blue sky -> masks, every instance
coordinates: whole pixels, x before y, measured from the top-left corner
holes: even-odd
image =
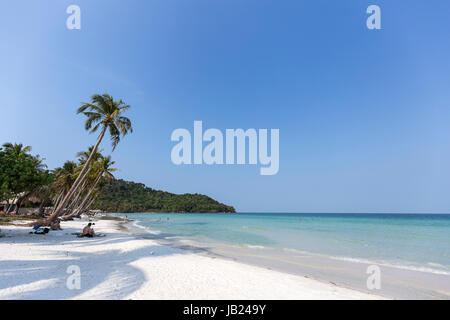
[[[291,212],[450,212],[450,40],[449,1],[311,0],[306,1],[226,0],[164,1],[15,0],[0,2],[0,52],[1,142],[20,142],[32,146],[34,152],[46,157],[49,168],[56,167],[93,143],[96,137],[83,130],[84,117],[75,115],[75,110],[93,94],[107,92],[133,106],[128,115],[134,123],[135,132],[124,139],[112,155],[120,169],[117,177],[144,183],[151,187],[178,193],[204,193],[244,211]],[[274,176],[259,176],[259,166],[175,166],[170,159],[172,130],[179,128],[193,129],[193,120],[202,120],[205,128],[280,128],[280,172]],[[380,5],[382,14],[382,30],[371,31],[366,28],[366,8],[372,4]],[[73,3],[81,7],[81,30],[68,30],[66,8]],[[104,140],[103,148],[110,153],[109,140]]]

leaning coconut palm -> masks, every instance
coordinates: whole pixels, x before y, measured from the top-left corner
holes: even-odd
[[[84,209],[85,209],[87,204],[88,204],[91,197],[102,177],[110,181],[110,180],[114,179],[112,172],[117,171],[117,168],[110,167],[116,163],[111,160],[111,156],[106,157],[102,157],[100,161],[94,164],[96,171],[98,170],[98,175],[92,186],[88,192],[79,206],[70,214],[64,217],[64,219],[69,219],[80,213]]]
[[[98,198],[99,192],[98,190],[97,192],[95,192],[90,201],[85,207],[85,208],[81,209],[83,210],[79,212],[77,216],[79,216],[80,215],[82,211],[86,211],[90,210],[90,209],[94,203],[97,198]]]
[[[90,131],[90,133],[96,132],[99,128],[101,130],[93,149],[83,166],[83,168],[68,193],[61,202],[56,209],[44,223],[49,223],[55,219],[60,215],[79,186],[81,179],[88,169],[107,130],[109,131],[112,142],[113,152],[117,145],[120,141],[121,137],[133,131],[131,120],[121,115],[131,107],[125,104],[122,100],[116,101],[108,94],[102,95],[93,95],[91,99],[91,103],[84,103],[77,111],[78,114],[83,113],[87,118],[85,124],[85,129]]]
[[[89,178],[89,174],[92,168],[92,166],[91,165],[79,181],[79,186],[78,191],[74,193],[70,203],[67,208],[70,212],[76,205],[82,194],[85,190],[84,190],[88,183]],[[95,146],[90,146],[87,151],[81,151],[77,153],[78,159],[80,166],[75,169],[76,174],[80,174],[86,162]],[[99,161],[102,159],[101,150],[94,153],[91,161],[94,163]]]
[[[73,199],[67,207],[66,206],[65,212],[72,212],[73,209],[78,205],[80,200],[85,192],[88,185],[89,180],[87,177],[86,179],[80,186],[80,187],[77,192],[76,195],[74,195]]]

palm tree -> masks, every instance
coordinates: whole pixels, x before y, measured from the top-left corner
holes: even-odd
[[[60,202],[63,198],[68,193],[74,182],[76,177],[76,173],[77,165],[74,161],[66,161],[62,167],[54,169],[55,180],[53,184],[55,190],[59,190],[59,194],[54,199],[54,209],[58,206]]]
[[[101,130],[96,143],[77,178],[68,193],[64,198],[56,209],[52,214],[45,222],[48,223],[55,219],[60,215],[70,199],[78,188],[83,177],[91,163],[98,148],[107,130],[109,130],[112,146],[114,151],[120,141],[121,136],[125,136],[129,132],[133,132],[131,120],[121,115],[131,107],[125,104],[122,100],[116,101],[108,94],[99,95],[97,94],[92,96],[91,103],[83,103],[76,113],[83,113],[87,118],[85,124],[85,129],[90,131],[90,133],[96,132],[99,128]]]
[[[18,158],[24,156],[32,157],[31,158],[35,164],[37,169],[42,170],[44,170],[47,166],[42,162],[46,159],[45,158],[41,158],[40,155],[33,156],[29,154],[31,152],[32,148],[31,146],[24,146],[23,144],[19,143],[20,144],[14,143],[15,144],[9,143],[4,143],[3,146],[6,150],[10,150],[14,152],[17,156]]]
[[[89,168],[81,178],[81,180],[79,180],[79,186],[77,195],[75,196],[74,197],[71,203],[68,207],[74,208],[84,190],[84,189],[87,184],[88,176],[92,168],[92,166],[89,167]],[[80,166],[76,168],[75,173],[79,174],[94,148],[94,146],[90,146],[87,151],[81,151],[77,153],[78,159]],[[103,150],[95,152],[92,158],[92,163],[94,163],[100,161],[103,157],[100,152]]]
[[[88,149],[88,150],[78,152],[77,154],[78,160],[81,165],[84,165],[91,154],[94,148],[94,146],[90,146]],[[101,153],[103,150],[103,149],[96,151],[93,156],[92,161],[98,161],[100,160],[102,156]]]
[[[113,172],[117,171],[117,168],[110,167],[116,163],[111,160],[111,156],[104,157],[102,156],[100,160],[94,164],[96,171],[98,171],[98,175],[95,181],[89,191],[84,198],[80,205],[70,214],[64,217],[65,219],[69,219],[78,214],[84,209],[90,198],[92,194],[95,190],[102,177],[109,181],[115,178],[114,177]]]
[[[23,146],[23,144],[19,144],[15,143],[14,144],[10,143],[4,143],[3,146],[5,149],[6,150],[12,150],[19,156],[23,154],[28,154],[30,151],[31,153],[31,146]]]
[[[75,180],[76,174],[77,164],[73,161],[66,161],[63,166],[64,167],[54,169],[55,181],[55,183],[59,189],[65,193],[67,193]]]
[[[106,156],[108,157],[102,157],[101,161],[99,162],[99,166],[100,170],[103,174],[103,175],[106,179],[106,180],[110,181],[116,178],[114,176],[112,173],[118,170],[117,168],[112,168],[111,165],[112,167],[115,163],[116,162],[111,160],[111,156]]]

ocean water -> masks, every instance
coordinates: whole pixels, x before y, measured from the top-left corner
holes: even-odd
[[[450,275],[450,215],[412,214],[316,214],[248,213],[226,214],[127,214],[128,218],[133,219],[138,226],[146,228],[154,232],[159,232],[202,243],[219,243],[223,245],[248,247],[261,250],[265,248],[285,251],[302,252],[324,255],[337,259],[351,260],[383,264],[427,272]],[[123,218],[126,214],[120,214]]]

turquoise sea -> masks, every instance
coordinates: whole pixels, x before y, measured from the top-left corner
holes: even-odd
[[[450,275],[450,215],[416,214],[311,214],[289,213],[249,213],[227,214],[141,214],[122,214],[118,216],[132,218],[138,226],[173,236],[202,243],[219,243],[225,245],[253,248],[268,248],[286,251],[303,252],[325,255],[334,258],[379,263],[428,272]]]

